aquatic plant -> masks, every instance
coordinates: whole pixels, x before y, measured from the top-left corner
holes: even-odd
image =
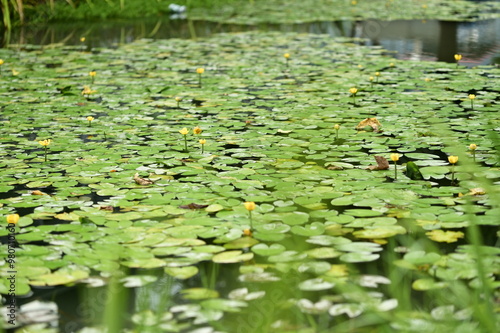
[[[38,141],[39,144],[43,146],[44,150],[44,159],[46,163],[47,161],[47,157],[48,147],[51,143],[53,141],[50,139],[46,139],[44,140]]]
[[[250,230],[253,230],[253,226],[252,211],[255,210],[256,206],[255,202],[245,202],[244,205],[245,209],[249,212],[250,226]]]
[[[206,143],[206,139],[200,139],[199,142],[201,146],[201,152],[203,155],[204,151],[204,146]]]
[[[452,156],[448,156],[448,160],[451,165],[452,163],[451,174],[452,172],[451,181],[452,185],[454,182],[454,177],[455,165],[458,161],[458,156],[450,155]]]
[[[175,100],[177,104],[177,108],[180,108],[180,103],[182,100],[182,98],[178,96],[174,98],[176,99]]]
[[[187,139],[187,135],[189,132],[190,131],[186,128],[181,128],[183,129],[179,130],[179,133],[183,135],[184,141],[184,151],[187,152],[188,152]]]
[[[288,53],[286,53],[283,55],[285,59],[285,64],[288,69],[289,66],[290,54]]]
[[[474,163],[476,160],[476,153],[477,145],[473,143],[469,145],[469,149],[470,149],[472,153]]]
[[[356,95],[358,91],[358,89],[354,87],[353,87],[349,89],[350,94],[353,99],[353,104],[356,105]]]
[[[87,116],[86,119],[88,122],[89,127],[91,127],[92,123],[92,122],[94,119],[94,117],[92,116]]]
[[[468,97],[470,100],[471,104],[471,108],[473,111],[474,107],[473,102],[476,97],[474,94],[469,94]]]
[[[204,68],[197,68],[196,71],[198,75],[198,85],[201,89],[202,85],[202,75],[204,72],[205,71]]]
[[[94,84],[96,75],[96,71],[91,71],[90,70],[89,75],[91,79],[91,84]]]
[[[394,153],[390,155],[390,159],[394,162],[394,165],[395,177],[393,178],[397,179],[397,162],[399,159],[399,154],[395,153]]]

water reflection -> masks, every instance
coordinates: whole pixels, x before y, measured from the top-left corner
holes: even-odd
[[[256,30],[326,34],[335,36],[368,38],[367,45],[380,45],[389,50],[397,51],[396,57],[403,59],[424,60],[454,62],[453,54],[458,53],[463,54],[462,64],[471,65],[500,63],[500,19],[463,23],[432,20],[427,21],[417,20],[381,21],[376,20],[362,21],[345,21],[317,22],[301,24],[265,24],[253,26],[247,25],[230,25],[203,21],[173,20],[164,19],[153,21],[142,20],[130,21],[106,21],[85,24],[57,23],[34,27],[22,27],[3,37],[0,41],[2,45],[13,44],[33,44],[40,45],[58,43],[78,45],[81,37],[86,36],[86,47],[115,47],[120,44],[129,43],[139,38],[152,38],[156,39],[205,37],[219,32],[235,32]]]

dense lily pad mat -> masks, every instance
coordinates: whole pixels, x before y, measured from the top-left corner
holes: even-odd
[[[362,0],[358,1],[344,0],[304,0],[300,1],[280,0],[258,0],[252,1],[242,0],[227,3],[198,7],[190,7],[188,11],[188,18],[195,19],[210,20],[219,22],[243,24],[274,23],[297,23],[319,21],[379,19],[385,20],[434,19],[446,21],[466,21],[493,18],[500,16],[500,4],[495,1],[483,1],[479,2],[448,0],[430,0],[426,1],[418,0]]]
[[[137,41],[116,49],[95,49],[90,53],[61,45],[2,50],[2,110],[0,211],[3,215],[19,213],[16,259],[18,296],[41,287],[77,284],[97,288],[118,274],[120,284],[137,290],[137,303],[129,324],[145,331],[179,332],[202,327],[206,331],[293,332],[351,328],[412,330],[431,332],[447,327],[467,327],[468,332],[480,332],[496,323],[489,297],[497,297],[499,189],[498,141],[499,70],[492,67],[468,68],[453,64],[393,60],[382,48],[362,46],[363,40],[337,39],[319,35],[246,33],[218,35],[206,40]],[[388,157],[399,153],[397,181],[392,160],[389,170],[369,171],[376,155]],[[411,180],[402,171],[409,160],[419,167],[424,180]],[[382,127],[355,129],[362,120],[376,117]],[[250,220],[244,201],[257,203]],[[152,297],[160,289],[164,301],[159,308]],[[451,168],[447,155],[459,155],[459,163]],[[480,293],[485,317],[476,314]],[[46,159],[40,140],[49,140]],[[7,277],[9,268],[4,261],[0,274]],[[2,279],[1,293],[8,291],[7,280]],[[477,144],[474,161],[468,147]],[[473,245],[481,233],[482,247]],[[193,134],[195,126],[203,132]]]

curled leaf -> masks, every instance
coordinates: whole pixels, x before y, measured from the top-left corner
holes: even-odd
[[[389,164],[387,160],[387,159],[382,156],[375,155],[374,157],[377,163],[377,165],[373,165],[368,167],[368,169],[373,170],[384,170],[389,169]]]
[[[208,207],[208,205],[199,204],[193,203],[189,203],[191,204],[183,205],[179,206],[179,208],[188,209],[202,209]]]
[[[365,130],[366,128],[367,127],[371,127],[375,132],[379,132],[380,126],[381,128],[381,124],[375,117],[373,118],[367,118],[362,121],[356,126],[356,130]]]
[[[152,180],[145,178],[141,178],[138,173],[136,173],[133,178],[136,183],[140,185],[150,185],[154,183]]]

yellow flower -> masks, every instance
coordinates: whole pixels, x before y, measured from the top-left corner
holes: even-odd
[[[184,129],[179,130],[179,134],[180,133],[183,135],[187,135],[189,132],[190,131],[186,128],[182,128]]]
[[[96,71],[90,71],[89,74],[91,77],[95,77],[96,75]]]
[[[477,97],[473,94],[469,94],[468,97],[468,98],[472,100],[476,98]]]
[[[206,142],[206,140],[204,139],[200,139],[199,142],[200,144],[204,145]]]
[[[290,54],[289,53],[285,53],[283,56],[287,59],[289,59],[290,58]]]
[[[460,61],[462,59],[462,55],[460,54],[455,54],[454,57],[456,61]]]
[[[20,216],[17,214],[11,214],[6,216],[6,220],[8,224],[17,224],[18,220],[19,222]]]
[[[335,124],[334,127],[335,130],[339,130],[340,129],[340,125],[339,124]]]
[[[426,9],[427,7],[426,3],[425,5],[424,3],[422,6],[423,9]]]
[[[449,163],[453,164],[457,163],[458,159],[458,156],[449,156],[448,159]]]
[[[399,154],[395,153],[394,153],[390,155],[390,159],[394,162],[398,161],[399,159]]]
[[[193,130],[193,133],[196,134],[197,134],[197,135],[202,133],[202,129],[200,127],[196,126]]]
[[[352,1],[351,2],[352,5],[356,5],[357,3],[358,2],[354,0]]]
[[[355,94],[357,93],[358,89],[354,87],[352,88],[351,89],[350,87],[349,92],[354,95]]]
[[[12,69],[12,72],[13,76],[16,76],[20,74],[20,72],[14,69]]]
[[[88,86],[84,86],[84,88],[81,93],[83,95],[89,95],[94,93],[98,91],[94,90],[93,90]]]
[[[83,42],[81,43],[85,42],[86,38],[85,37],[81,37],[80,40],[80,42]]]
[[[248,211],[252,211],[256,208],[256,204],[253,202],[246,202],[245,201],[244,206]]]
[[[90,116],[86,117],[86,118],[89,122],[94,120],[94,117]]]
[[[425,82],[429,82],[432,80],[429,78],[425,78]]]
[[[251,229],[244,229],[243,232],[244,235],[250,237],[252,237],[252,233]]]
[[[391,67],[394,67],[395,65],[395,64],[391,62],[392,63],[389,63],[390,68]]]
[[[2,59],[0,59],[0,65],[3,65],[4,64],[4,60]]]
[[[364,68],[363,67],[363,65],[359,64],[357,67],[360,69]]]
[[[472,150],[476,150],[477,149],[477,145],[475,144],[470,144],[469,149]]]
[[[374,79],[373,75],[372,77],[371,75],[369,78],[369,81],[373,81]]]
[[[203,74],[204,72],[204,68],[197,68],[196,71],[198,74]]]
[[[182,98],[180,97],[175,97],[175,101],[178,102],[182,101]]]
[[[39,144],[45,147],[49,145],[50,144],[52,140],[51,139],[48,139],[44,140],[38,141]]]
[[[380,72],[376,72],[375,75],[376,76],[380,76]]]

